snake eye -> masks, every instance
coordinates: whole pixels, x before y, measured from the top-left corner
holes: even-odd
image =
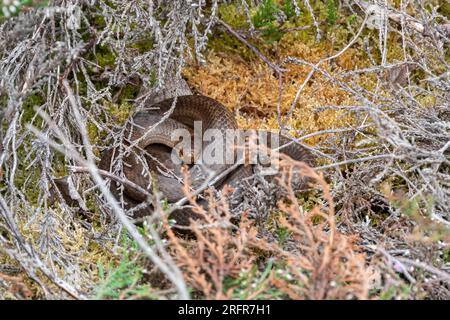
[[[180,148],[178,155],[180,159],[184,162],[186,161],[185,156],[185,154],[183,150],[181,149]]]
[[[190,164],[192,160],[192,154],[184,151],[185,150],[182,149],[178,150],[178,156],[180,160],[186,164]]]

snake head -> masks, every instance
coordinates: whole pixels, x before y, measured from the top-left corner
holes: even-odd
[[[194,148],[188,147],[190,148],[186,148],[182,145],[176,145],[172,148],[178,162],[177,164],[184,164],[188,165],[197,164],[199,161],[201,153],[201,150],[198,150]]]

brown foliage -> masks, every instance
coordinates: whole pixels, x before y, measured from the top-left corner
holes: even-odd
[[[280,219],[281,224],[292,233],[297,249],[292,251],[285,250],[276,244],[270,244],[264,241],[258,241],[262,246],[267,248],[280,258],[286,261],[287,272],[302,282],[302,286],[297,286],[296,281],[279,279],[273,281],[274,285],[287,294],[290,298],[297,299],[302,297],[310,299],[342,299],[355,297],[361,299],[367,298],[368,292],[368,274],[366,269],[364,256],[355,245],[356,236],[347,236],[337,231],[335,223],[334,205],[329,186],[323,178],[322,174],[318,174],[312,169],[303,163],[295,162],[285,157],[281,162],[282,174],[280,184],[287,192],[290,205],[280,201],[279,207],[286,215]],[[299,170],[301,174],[314,180],[322,190],[325,203],[314,208],[309,212],[304,212],[297,199],[291,185],[292,174],[294,170]]]
[[[236,279],[256,265],[265,266],[270,258],[278,270],[272,269],[262,285],[245,288],[240,290],[248,291],[247,298],[256,298],[265,288],[277,291],[279,295],[293,299],[346,299],[353,298],[364,299],[368,297],[368,282],[369,276],[365,263],[365,257],[355,244],[356,236],[348,236],[337,231],[335,222],[334,205],[328,185],[322,176],[302,162],[296,162],[282,155],[280,163],[279,185],[286,192],[286,198],[277,205],[282,214],[278,225],[287,229],[291,235],[288,246],[271,234],[260,229],[243,214],[238,225],[232,225],[226,197],[232,192],[228,187],[223,190],[222,197],[218,200],[209,192],[207,208],[202,207],[186,189],[186,193],[194,211],[199,217],[191,222],[191,228],[196,240],[178,238],[169,227],[167,230],[171,248],[176,263],[181,269],[188,285],[196,290],[199,297],[207,299],[233,299],[233,293],[239,284],[227,286],[223,283],[227,279]],[[323,202],[307,213],[303,210],[292,187],[293,172],[297,172],[315,182],[317,187],[321,189]]]
[[[0,274],[0,285],[2,281],[3,282],[7,285],[8,285],[8,292],[14,296],[20,299],[26,299],[32,297],[33,294],[31,290],[25,282],[24,277],[20,275],[18,276],[12,276],[1,273]]]

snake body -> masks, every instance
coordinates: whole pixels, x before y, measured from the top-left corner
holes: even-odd
[[[128,146],[128,150],[123,157],[124,162],[123,173],[125,177],[150,193],[152,193],[152,177],[160,191],[169,202],[175,202],[184,197],[181,170],[181,165],[174,164],[171,157],[172,150],[175,146],[175,142],[170,138],[175,129],[184,129],[193,134],[196,120],[202,124],[202,135],[209,129],[215,129],[225,136],[227,129],[237,130],[238,126],[233,115],[225,106],[213,99],[199,95],[186,95],[168,99],[154,104],[134,114],[125,131],[124,145]],[[233,164],[227,163],[214,163],[206,165],[190,165],[190,171],[192,178],[192,188],[195,189],[203,183],[206,175],[210,173],[218,174],[229,168]],[[241,165],[228,175],[218,181],[216,187],[220,187],[226,184],[236,187],[241,181],[253,174],[253,165]],[[314,158],[305,148],[296,143],[292,143],[281,151],[296,160],[300,160],[312,164]],[[146,200],[146,196],[134,188],[123,185],[123,197],[132,207]],[[108,171],[112,171],[113,160],[119,155],[117,148],[110,148],[103,153],[99,168]],[[111,188],[114,195],[118,196],[120,187],[117,183],[112,183]],[[203,141],[202,149],[213,146],[216,140]],[[151,214],[150,208],[138,211],[135,216]],[[286,137],[280,136],[280,145],[292,141]],[[230,146],[224,145],[224,155],[234,150]],[[178,217],[192,214],[182,210],[177,213]],[[229,156],[236,160],[234,153]],[[188,159],[194,155],[185,155]]]

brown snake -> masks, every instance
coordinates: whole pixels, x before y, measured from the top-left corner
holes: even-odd
[[[171,152],[175,145],[171,138],[171,134],[176,129],[183,129],[190,133],[194,133],[194,122],[198,121],[202,124],[201,133],[205,134],[208,129],[215,129],[225,137],[227,129],[238,129],[234,116],[228,109],[218,102],[208,97],[197,95],[187,95],[176,98],[176,104],[173,109],[174,98],[164,100],[134,114],[125,131],[124,145],[128,146],[129,152],[123,153],[123,173],[125,177],[150,193],[154,190],[151,182],[153,177],[160,192],[171,203],[175,202],[184,197],[181,170],[181,166],[173,163],[171,157]],[[201,186],[209,172],[218,174],[229,168],[234,164],[214,163],[202,166],[197,164],[191,165],[189,170],[191,174],[193,190]],[[239,165],[233,171],[215,184],[217,189],[226,184],[234,187],[238,186],[239,182],[253,174],[253,165]],[[292,143],[279,151],[286,154],[295,160],[300,160],[312,164],[313,156],[303,147],[296,143]],[[141,192],[129,186],[123,185],[123,195],[129,209],[146,200],[146,196]],[[112,172],[113,160],[120,155],[117,148],[112,148],[104,151],[98,168]],[[192,212],[182,209],[177,214],[178,224],[187,224],[187,217],[192,216]],[[214,138],[209,141],[202,141],[202,150],[212,146],[218,147]],[[120,194],[118,183],[111,182],[111,191],[117,198]],[[135,212],[134,217],[151,214],[151,208]],[[281,146],[291,141],[288,137],[280,136],[279,145]],[[234,150],[231,146],[224,144],[224,155]],[[184,160],[191,159],[192,154],[187,154]],[[232,158],[236,159],[233,152]]]

